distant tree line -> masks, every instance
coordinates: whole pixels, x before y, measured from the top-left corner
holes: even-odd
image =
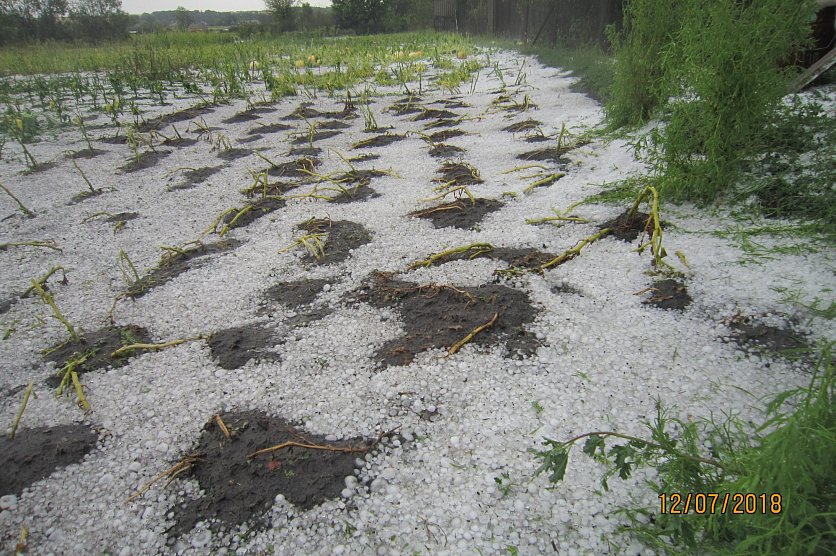
[[[127,32],[130,17],[121,10],[121,0],[0,0],[0,45],[16,44],[36,41],[59,40],[82,40],[94,42],[123,38]]]
[[[432,0],[332,0],[332,8],[327,11],[327,19],[315,18],[315,9],[306,3],[300,4],[298,0],[265,0],[265,4],[273,15],[274,23],[280,31],[288,31],[319,28],[335,25],[341,29],[363,34],[404,31],[432,27]]]

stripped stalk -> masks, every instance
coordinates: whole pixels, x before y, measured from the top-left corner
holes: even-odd
[[[71,339],[75,342],[79,342],[80,339],[73,326],[58,308],[52,296],[44,290],[40,283],[36,280],[32,278],[32,288],[41,298],[44,303],[50,306],[53,311],[54,317],[64,325],[70,335]]]
[[[46,289],[46,282],[51,276],[57,272],[62,272],[62,283],[67,284],[66,271],[62,266],[57,266],[52,268],[40,279],[38,281],[42,288]],[[21,295],[21,298],[26,298],[35,290],[32,286]]]
[[[458,351],[466,344],[472,340],[478,333],[492,326],[498,318],[498,313],[495,313],[491,320],[484,324],[477,327],[469,333],[461,340],[452,345],[448,350],[448,356],[455,354]]]
[[[420,267],[428,267],[434,264],[438,261],[456,254],[472,252],[466,257],[470,260],[490,252],[495,248],[489,243],[475,243],[468,245],[454,248],[440,253],[434,254],[427,258],[411,264],[407,269],[410,270]]]
[[[0,243],[0,251],[4,250],[11,247],[21,247],[25,246],[34,247],[41,247],[50,249],[55,250],[60,252],[63,250],[55,244],[53,240],[47,241],[33,240],[31,241]]]
[[[15,201],[21,211],[27,217],[31,218],[36,215],[22,203],[8,188],[1,184],[0,183],[0,188]]]
[[[74,158],[72,162],[75,168],[79,173],[87,185],[92,195],[100,194],[100,190],[95,189],[90,181],[85,174],[78,165]]]
[[[206,336],[202,334],[194,337],[184,338],[156,344],[141,343],[137,343],[124,346],[118,349],[111,354],[113,358],[121,356],[129,352],[136,350],[156,351],[175,346],[188,342],[206,339]]]
[[[547,176],[546,177],[534,182],[522,190],[525,193],[530,193],[534,189],[538,187],[548,186],[554,183],[566,175],[565,173],[558,172],[560,173],[554,173]]]
[[[539,267],[539,271],[543,271],[554,266],[557,266],[565,262],[574,258],[579,255],[584,247],[606,236],[611,232],[611,228],[606,228],[589,237],[584,239],[574,247],[566,251],[557,257]]]
[[[9,439],[13,440],[15,436],[17,428],[27,405],[31,394],[33,390],[33,382],[30,378],[27,388],[25,390],[23,400],[20,408],[12,425],[11,430],[9,434]]]
[[[79,379],[76,371],[71,371],[71,379],[75,388],[76,393],[79,406],[85,413],[90,411],[91,407],[89,403],[86,399],[83,393],[83,389]]]

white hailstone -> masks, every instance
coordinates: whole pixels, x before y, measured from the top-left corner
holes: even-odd
[[[393,480],[396,476],[396,472],[394,468],[388,467],[382,471],[381,476],[382,477],[388,481],[389,481]]]
[[[130,463],[128,467],[129,471],[134,472],[138,472],[142,469],[142,465],[137,461],[134,461]]]
[[[130,547],[126,546],[122,548],[118,554],[118,556],[131,556],[132,552]]]
[[[0,496],[0,510],[6,510],[13,511],[17,509],[18,505],[17,495],[11,495]]]
[[[383,478],[377,478],[372,481],[370,488],[371,492],[375,494],[384,492],[389,483]]]
[[[341,491],[341,496],[346,499],[350,499],[354,494],[355,493],[354,489],[350,488],[346,488]]]
[[[99,484],[103,485],[107,485],[111,484],[114,480],[114,476],[109,473],[105,473],[107,474],[102,475],[99,480]]]
[[[192,546],[195,548],[201,548],[207,545],[211,540],[212,535],[210,530],[206,529],[198,532],[194,537],[191,542]]]

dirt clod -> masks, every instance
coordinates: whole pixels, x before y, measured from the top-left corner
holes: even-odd
[[[129,158],[124,165],[119,168],[121,170],[126,173],[130,173],[154,167],[159,162],[171,154],[172,151],[166,150],[160,150],[158,151],[147,151],[142,153],[138,156]]]
[[[212,166],[190,169],[183,173],[183,180],[178,184],[167,187],[170,191],[179,190],[184,190],[193,188],[200,184],[204,183],[208,178],[222,170],[225,166],[220,165],[216,166]]]
[[[279,303],[294,309],[311,304],[322,291],[324,286],[332,284],[332,280],[324,279],[308,279],[292,282],[283,282],[273,285],[265,292],[265,296],[270,302]]]
[[[466,151],[463,148],[456,146],[443,143],[435,143],[430,149],[429,154],[434,157],[439,158],[451,158]]]
[[[393,134],[386,133],[386,134],[377,135],[368,139],[357,142],[351,148],[354,150],[366,148],[370,148],[383,147],[405,139],[405,135]]]

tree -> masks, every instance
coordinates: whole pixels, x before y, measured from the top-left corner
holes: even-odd
[[[187,30],[193,21],[193,14],[181,6],[178,6],[175,11],[175,15],[176,25],[178,29],[182,31]]]
[[[271,12],[281,31],[285,32],[295,30],[297,21],[296,20],[295,6],[298,4],[297,0],[265,0],[265,4]]]
[[[361,34],[368,34],[376,32],[381,29],[381,24],[386,8],[386,4],[385,0],[332,0],[332,6],[337,20],[337,24],[342,28],[352,29]]]
[[[75,35],[80,38],[96,42],[121,38],[125,36],[127,32],[128,16],[121,9],[122,5],[121,0],[75,0],[70,9],[70,14],[75,30]]]

